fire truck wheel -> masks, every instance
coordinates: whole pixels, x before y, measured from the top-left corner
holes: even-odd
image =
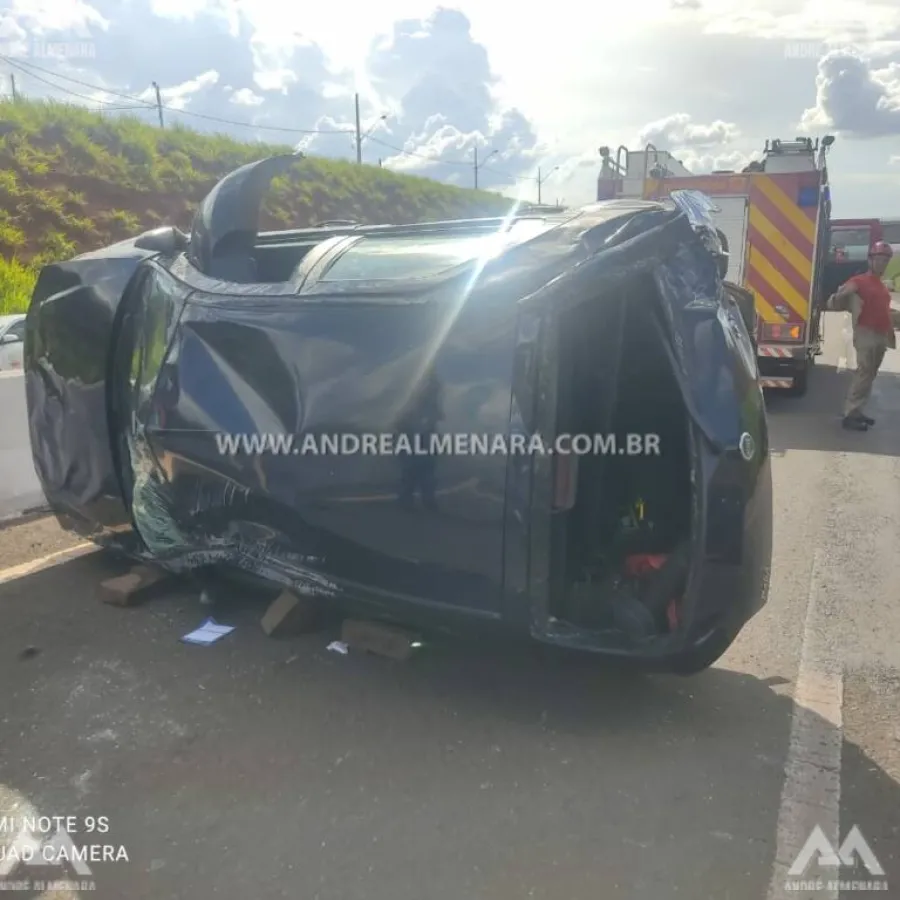
[[[808,386],[809,362],[805,361],[802,365],[797,368],[794,375],[793,386],[786,392],[792,397],[803,397],[807,392]]]

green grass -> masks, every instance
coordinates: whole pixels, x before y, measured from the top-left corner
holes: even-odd
[[[187,229],[197,203],[221,176],[244,163],[291,150],[287,146],[239,141],[224,135],[202,134],[178,125],[164,129],[127,117],[104,117],[82,107],[55,102],[0,99],[0,310],[25,310],[37,268],[45,262],[94,249],[167,222]],[[460,189],[422,178],[399,175],[382,168],[311,157],[297,164],[289,177],[275,179],[261,217],[261,228],[301,227],[329,219],[353,219],[365,223],[397,223],[506,214],[512,201],[488,192]]]
[[[0,315],[6,315],[26,311],[32,294],[37,275],[34,267],[30,265],[24,265],[16,259],[8,260],[0,257]]]

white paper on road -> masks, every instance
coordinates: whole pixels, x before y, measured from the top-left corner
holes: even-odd
[[[182,642],[207,646],[217,641],[234,630],[234,626],[229,626],[216,623],[212,618],[208,618],[200,627],[189,633],[182,638]]]

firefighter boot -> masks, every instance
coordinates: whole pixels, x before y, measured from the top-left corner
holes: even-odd
[[[863,432],[868,431],[869,426],[865,420],[857,415],[852,416],[845,416],[842,421],[842,427],[846,430],[850,430]]]

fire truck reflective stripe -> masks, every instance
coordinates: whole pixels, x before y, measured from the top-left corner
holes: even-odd
[[[755,291],[749,281],[749,277],[746,285],[754,294],[756,311],[765,323],[777,324],[782,323],[785,321],[763,297],[759,292]]]
[[[778,321],[805,321],[808,305],[805,298],[793,287],[769,259],[763,256],[759,248],[751,244],[748,257],[749,269],[747,283],[755,293],[771,305],[778,313],[778,306],[788,305],[789,311],[788,315],[780,315]]]
[[[799,249],[804,252],[808,250],[808,255],[812,257],[812,249],[815,239],[815,209],[812,210],[812,217],[803,209],[799,208],[791,197],[771,178],[762,177],[754,180],[753,186],[793,227],[801,238],[805,240],[805,247],[802,241],[791,240],[799,245]],[[760,205],[765,207],[764,202]],[[786,231],[790,229],[780,229]]]
[[[784,255],[758,231],[751,226],[749,236],[751,249],[761,256],[765,260],[765,264],[761,265],[760,274],[776,287],[766,269],[766,265],[770,265],[777,273],[793,290],[792,294],[783,298],[790,302],[792,297],[797,301],[790,304],[800,316],[805,318],[812,271],[811,261],[807,266],[805,274],[801,275],[792,265],[785,261]]]
[[[751,267],[773,288],[777,296],[787,303],[801,321],[806,319],[808,305],[807,301],[808,285],[807,280],[805,293],[798,289],[793,279],[786,277],[784,263],[779,264],[779,259],[765,254],[761,247],[751,244],[748,258]]]
[[[814,221],[793,202],[797,181],[796,175],[759,176],[751,179],[748,224],[748,257],[747,286],[753,290],[760,311],[764,302],[773,309],[781,323],[806,322],[809,315],[809,298],[812,280],[814,245]]]
[[[799,253],[811,259],[813,254],[813,243],[806,238],[782,212],[778,207],[774,206],[757,183],[753,188],[751,194],[751,206],[756,208],[759,214],[770,222],[775,232],[780,235],[782,242],[792,245]]]
[[[757,244],[770,259],[774,259],[776,254],[782,257],[791,267],[784,271],[785,277],[790,278],[799,292],[804,294],[808,292],[809,281],[812,270],[812,262],[811,255],[806,255],[777,230],[758,208],[750,207],[749,222],[751,233],[751,243]]]
[[[771,388],[788,389],[793,386],[793,378],[764,378],[760,380],[760,386],[763,388]]]

